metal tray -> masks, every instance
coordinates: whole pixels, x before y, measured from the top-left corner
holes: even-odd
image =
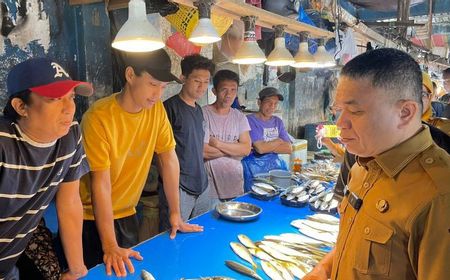
[[[253,204],[242,202],[230,201],[221,203],[216,206],[216,210],[223,218],[234,221],[249,221],[255,219],[259,216],[262,211],[260,207]]]

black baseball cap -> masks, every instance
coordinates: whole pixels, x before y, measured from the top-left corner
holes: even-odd
[[[143,52],[139,53],[133,52],[123,52],[123,56],[125,67],[132,66],[130,67],[142,69],[149,73],[153,77],[158,80],[162,82],[168,82],[175,81],[178,83],[182,83],[175,75],[171,73],[171,59],[167,53],[164,49],[160,49],[155,51],[149,52]]]
[[[277,89],[273,87],[267,87],[263,89],[259,92],[259,98],[261,101],[268,97],[275,96],[277,96],[279,100],[279,101],[283,101],[284,99],[283,95]]]

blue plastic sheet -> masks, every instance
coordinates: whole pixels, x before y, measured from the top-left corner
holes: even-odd
[[[293,35],[288,33],[286,33],[285,37],[286,47],[289,51],[290,50],[295,53],[298,51],[299,43],[300,43],[299,38],[297,35]],[[299,9],[297,21],[308,24],[312,26],[316,26],[314,23],[306,13],[303,8],[304,7],[300,7]],[[309,44],[309,51],[314,54],[317,48],[317,44],[315,40],[311,39],[308,40]]]

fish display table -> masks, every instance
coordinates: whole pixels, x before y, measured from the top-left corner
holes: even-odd
[[[190,279],[211,276],[226,276],[237,279],[252,279],[232,270],[225,265],[225,260],[232,260],[248,266],[251,266],[241,259],[234,253],[229,245],[231,241],[239,242],[237,238],[237,234],[244,234],[254,241],[262,240],[265,235],[278,235],[282,233],[298,233],[297,229],[290,225],[291,221],[302,218],[313,213],[308,207],[300,208],[295,208],[282,205],[278,197],[270,201],[264,201],[258,200],[248,195],[245,195],[235,200],[255,204],[262,208],[262,212],[256,220],[245,222],[236,222],[223,219],[213,210],[190,221],[190,223],[195,223],[204,226],[204,231],[200,233],[178,233],[175,239],[171,240],[167,231],[136,246],[135,250],[139,251],[144,260],[140,261],[132,260],[135,270],[135,274],[129,274],[125,277],[107,276],[104,264],[92,268],[84,279],[141,279],[140,273],[143,269],[150,272],[157,280],[178,280],[182,278]],[[259,266],[257,273],[264,279],[269,279]]]

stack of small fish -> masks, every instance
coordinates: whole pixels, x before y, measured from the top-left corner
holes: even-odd
[[[240,242],[231,242],[230,245],[233,251],[241,258],[250,264],[252,268],[234,261],[225,261],[226,265],[232,269],[255,279],[262,279],[257,272],[258,265],[252,257],[256,257],[259,261],[262,269],[269,278],[275,280],[286,280],[301,279],[328,253],[329,249],[335,245],[339,224],[339,219],[333,216],[324,214],[315,214],[307,217],[307,219],[295,220],[291,223],[294,227],[298,228],[301,234],[295,233],[284,233],[280,235],[270,235],[264,236],[264,240],[258,242],[254,242],[245,235],[241,234],[237,236]]]
[[[302,184],[289,186],[280,196],[282,203],[291,206],[297,207],[301,207],[306,206],[307,202],[316,201],[320,198],[324,197],[326,194],[331,192],[329,183],[323,181],[315,180],[305,180]],[[328,195],[326,198],[329,199]],[[326,201],[329,202],[331,199]]]
[[[310,197],[309,202],[311,210],[318,212],[334,214],[337,213],[337,209],[339,202],[334,197],[334,193],[332,189],[326,191],[324,191],[318,194],[319,195],[312,196]]]
[[[280,187],[278,186],[273,182],[267,179],[263,178],[256,178],[253,180],[253,184],[251,188],[251,192],[250,193],[255,197],[259,199],[266,200],[268,200],[275,197],[276,196],[280,193]]]
[[[299,232],[308,237],[317,240],[321,242],[321,245],[332,247],[335,245],[337,239],[339,228],[339,219],[334,216],[326,214],[313,214],[315,215],[308,216],[307,219],[300,219],[292,221],[291,225],[298,228]]]
[[[339,165],[338,165],[330,160],[316,160],[309,164],[306,164],[302,170],[301,175],[305,176],[311,179],[315,179],[329,182],[337,180],[340,170]]]

